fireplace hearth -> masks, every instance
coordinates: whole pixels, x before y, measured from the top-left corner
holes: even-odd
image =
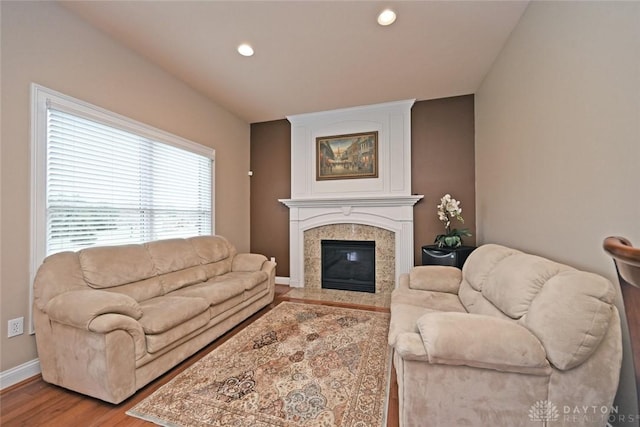
[[[331,240],[321,240],[321,288],[375,293],[375,241]]]

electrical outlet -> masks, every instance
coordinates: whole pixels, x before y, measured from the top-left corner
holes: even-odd
[[[18,318],[10,319],[8,322],[8,338],[23,334],[24,332],[24,317],[20,317]]]

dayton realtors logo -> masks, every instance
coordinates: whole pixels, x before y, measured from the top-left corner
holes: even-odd
[[[638,415],[623,415],[618,413],[618,407],[614,406],[611,408],[604,406],[570,406],[566,405],[559,408],[549,400],[541,400],[534,403],[530,408],[528,414],[530,421],[548,423],[562,420],[565,423],[576,423],[576,425],[582,425],[595,422],[602,423],[607,427],[612,427],[612,423],[620,424],[637,422],[640,418]]]
[[[529,410],[529,417],[531,421],[543,421],[541,422],[557,421],[560,417],[559,413],[556,406],[551,402],[547,400],[541,400],[533,404]]]

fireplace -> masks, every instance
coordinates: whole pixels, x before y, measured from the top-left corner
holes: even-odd
[[[322,288],[375,293],[375,241],[326,240],[321,240],[321,278]]]
[[[321,289],[320,241],[324,239],[365,241],[373,239],[375,243],[375,293],[391,293],[401,274],[409,272],[414,265],[413,218],[413,206],[424,196],[411,193],[411,109],[414,99],[379,104],[288,116],[291,126],[291,199],[278,199],[289,208],[290,266],[288,282],[291,287]],[[318,180],[318,138],[364,132],[378,132],[378,176],[365,178]]]

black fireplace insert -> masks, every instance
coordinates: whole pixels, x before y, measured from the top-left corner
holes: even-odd
[[[375,293],[375,241],[326,240],[321,240],[321,272],[322,288]]]

